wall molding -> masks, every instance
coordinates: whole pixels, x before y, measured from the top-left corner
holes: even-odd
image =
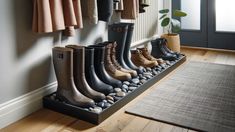
[[[44,96],[49,94],[55,91],[56,90],[57,82],[52,82],[52,83],[33,91],[21,96],[6,102],[2,104],[0,104],[0,129],[9,125],[10,124],[15,122],[36,111],[42,108],[42,99]]]

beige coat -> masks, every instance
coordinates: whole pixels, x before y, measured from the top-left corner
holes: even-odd
[[[34,32],[41,33],[45,33],[52,32],[60,30],[65,30],[67,35],[70,36],[74,34],[74,28],[81,28],[83,27],[81,9],[80,0],[34,0],[34,7],[33,20],[33,24],[32,28]]]
[[[98,13],[97,4],[97,0],[81,0],[82,13],[83,19],[88,20],[88,22],[90,22],[92,24],[97,24],[98,22]]]
[[[121,13],[121,18],[124,19],[136,19],[138,17],[139,11],[139,0],[123,0],[124,9]]]

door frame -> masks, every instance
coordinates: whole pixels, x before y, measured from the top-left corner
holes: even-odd
[[[182,45],[186,46],[201,47],[208,47],[208,26],[207,13],[208,15],[207,4],[208,6],[207,0],[201,0],[201,9],[200,16],[201,14],[200,23],[200,30],[186,29],[181,29],[180,33],[181,39],[181,41]],[[181,9],[181,0],[172,0],[172,9]],[[178,19],[180,21],[181,21],[180,18],[175,18]],[[189,41],[193,41],[193,43],[191,42]]]

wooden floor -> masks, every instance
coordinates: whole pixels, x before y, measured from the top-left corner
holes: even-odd
[[[194,131],[167,124],[135,116],[127,114],[124,112],[127,107],[132,105],[143,97],[152,90],[153,86],[151,88],[139,96],[131,102],[118,111],[98,126],[80,120],[58,113],[51,111],[47,109],[42,109],[23,119],[1,130],[0,131],[7,132],[36,132],[40,131],[47,132],[54,132],[58,131],[63,132],[86,131],[91,132],[95,131],[98,132],[116,132],[120,131],[127,132],[182,132],[192,132]],[[209,62],[215,63],[235,65],[235,53],[226,52],[210,51],[205,50],[187,49],[185,48],[181,51],[186,54],[189,60]],[[162,80],[156,84],[154,85],[158,85]],[[166,76],[163,80],[167,78]]]

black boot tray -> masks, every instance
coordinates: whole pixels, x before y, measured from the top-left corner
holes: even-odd
[[[51,98],[52,95],[56,93],[53,93],[44,97],[43,100],[43,105],[44,107],[70,116],[75,117],[82,120],[87,121],[94,124],[99,124],[125,105],[143,92],[149,88],[157,82],[168,74],[179,66],[186,61],[186,57],[184,55],[183,57],[174,63],[174,64],[167,68],[162,71],[162,72],[150,79],[145,83],[141,85],[141,86],[129,93],[121,99],[117,101],[109,107],[105,109],[100,113],[99,114],[91,112],[75,106],[65,103],[59,101]]]

